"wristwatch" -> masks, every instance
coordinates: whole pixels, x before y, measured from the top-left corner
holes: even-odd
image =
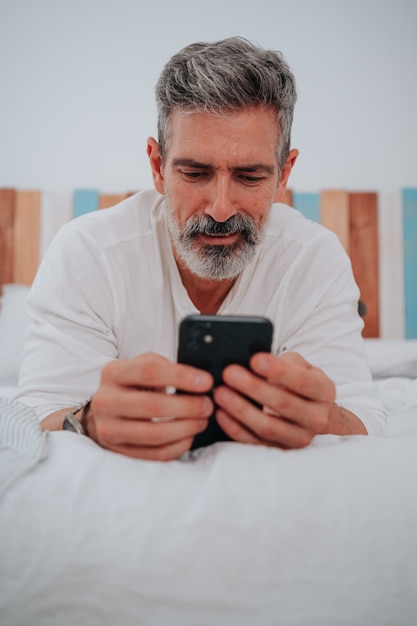
[[[85,419],[91,402],[91,398],[70,411],[64,415],[63,422],[63,430],[67,430],[83,435],[87,435],[85,427]],[[82,411],[81,419],[80,420],[75,417],[78,412]]]

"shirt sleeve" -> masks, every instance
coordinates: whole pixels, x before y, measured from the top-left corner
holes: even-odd
[[[88,398],[97,390],[101,370],[104,364],[117,357],[117,341],[113,331],[114,319],[118,316],[116,295],[106,265],[106,260],[94,243],[82,229],[71,222],[62,229],[49,247],[37,274],[28,299],[28,312],[30,321],[26,336],[25,346],[19,378],[19,389],[17,398],[34,409],[40,420],[57,410],[75,405]]]
[[[295,262],[288,277],[282,318],[284,331],[280,338],[281,351],[297,351],[313,365],[322,369],[335,383],[337,391],[337,404],[351,411],[361,419],[369,434],[384,436],[386,432],[386,416],[370,372],[362,335],[363,321],[358,314],[359,291],[353,277],[350,261],[336,236],[326,231],[314,241],[305,246]]]

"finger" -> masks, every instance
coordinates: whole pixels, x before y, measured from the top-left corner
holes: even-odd
[[[96,421],[96,434],[98,441],[102,446],[115,450],[125,447],[141,449],[148,448],[156,448],[169,446],[184,440],[191,440],[198,433],[203,431],[207,427],[208,419],[185,420],[179,419],[168,422],[155,423],[148,420],[135,420],[120,418],[118,419],[102,419]]]
[[[111,385],[103,385],[94,398],[94,411],[97,416],[110,415],[136,419],[165,418],[206,418],[210,416],[214,408],[212,400],[207,395],[198,395],[172,394],[159,391],[150,391],[129,387],[122,387]]]
[[[227,434],[234,439],[239,436],[237,425],[254,434],[260,442],[289,447],[303,447],[311,442],[314,433],[303,424],[296,420],[292,421],[281,415],[266,413],[240,394],[226,387],[218,387],[215,393],[215,400],[218,405],[235,423],[227,426]]]
[[[239,366],[228,367],[223,376],[224,380],[230,388],[252,399],[262,406],[268,408],[272,414],[280,416],[292,421],[296,424],[313,432],[320,432],[327,426],[328,418],[328,404],[314,400],[308,399],[291,391],[280,385],[274,384],[253,374],[246,369]],[[218,387],[214,395],[215,402],[224,408],[230,413],[231,409],[227,403],[231,401],[232,397],[227,395],[226,387]],[[231,414],[238,416],[234,409]],[[253,427],[248,423],[249,428]]]
[[[150,353],[130,359],[111,361],[102,369],[102,382],[112,382],[119,385],[128,386],[136,386],[152,388],[157,387],[177,388],[186,391],[197,393],[203,393],[209,391],[214,383],[212,377],[208,372],[183,364],[174,363],[159,355]]]
[[[260,376],[265,378],[272,383],[283,386],[300,396],[321,402],[334,402],[336,394],[334,384],[322,370],[311,365],[300,355],[295,353],[288,353],[279,357],[265,353],[258,353],[252,357],[250,364],[252,371]]]
[[[215,414],[215,418],[221,428],[232,440],[247,444],[260,445],[265,443],[256,434],[252,432],[241,423],[230,416],[227,412],[222,409],[218,409]]]
[[[278,416],[273,416],[265,414],[261,411],[252,406],[245,407],[243,403],[239,406],[239,401],[237,398],[235,408],[239,413],[239,418],[234,417],[222,409],[218,409],[216,413],[216,419],[220,426],[229,437],[234,440],[242,443],[280,447],[284,449],[293,448],[301,448],[309,445],[313,437],[312,433]]]
[[[174,460],[179,458],[191,448],[193,438],[185,439],[163,446],[154,448],[141,446],[122,445],[114,447],[113,451],[123,455],[138,459],[158,461],[164,462]]]

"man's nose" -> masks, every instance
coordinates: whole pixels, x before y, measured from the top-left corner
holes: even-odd
[[[213,181],[213,185],[211,191],[211,196],[204,213],[209,215],[218,222],[224,222],[237,213],[237,208],[232,195],[232,186],[230,181],[225,177],[220,177],[215,181]]]

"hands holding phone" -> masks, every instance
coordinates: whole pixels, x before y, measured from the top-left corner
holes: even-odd
[[[307,446],[316,434],[328,432],[332,410],[339,408],[334,405],[335,395],[335,386],[323,371],[310,365],[303,357],[296,353],[288,353],[279,357],[264,353],[258,353],[251,358],[250,365],[251,371],[236,365],[229,365],[223,372],[224,385],[215,389],[214,398],[219,408],[216,413],[216,418],[220,426],[232,439],[245,443],[259,444],[289,448],[299,448]],[[263,409],[258,408],[244,396],[248,397],[262,405]]]
[[[102,446],[125,455],[146,459],[168,460],[177,458],[190,449],[196,436],[206,430],[214,405],[208,394],[213,380],[209,373],[191,366],[175,363],[155,354],[146,354],[130,360],[112,361],[103,370],[101,384],[92,401],[91,413],[86,421],[89,435]],[[299,354],[291,353],[278,357],[265,353],[258,353],[251,358],[252,372],[239,365],[229,365],[224,371],[224,384],[215,389],[214,398],[217,405],[216,419],[228,437],[239,442],[291,448],[307,446],[315,434],[326,431],[329,419],[329,411],[334,399],[334,385],[322,371],[310,366]],[[188,393],[178,394],[170,392],[175,387]],[[248,397],[264,407],[256,406]]]
[[[90,410],[86,419],[86,428],[89,436],[103,447],[131,457],[164,461],[178,458],[191,448],[195,436],[207,428],[209,418],[214,409],[213,401],[208,395],[213,383],[213,378],[208,372],[186,365],[174,363],[159,355],[152,353],[148,353],[135,358],[112,361],[103,368],[99,387],[91,402]],[[174,393],[178,389],[187,393],[181,394]]]
[[[174,363],[159,355],[150,352],[132,359],[113,361],[102,370],[101,384],[92,401],[86,424],[88,433],[99,444],[116,452],[143,459],[168,460],[177,458],[190,449],[229,439],[244,443],[259,444],[284,448],[306,447],[317,433],[366,434],[366,430],[359,418],[335,404],[335,385],[323,371],[314,367],[296,352],[276,357],[256,346],[265,345],[268,351],[272,336],[270,327],[259,318],[250,320],[196,316],[188,318],[180,336],[179,363]]]

